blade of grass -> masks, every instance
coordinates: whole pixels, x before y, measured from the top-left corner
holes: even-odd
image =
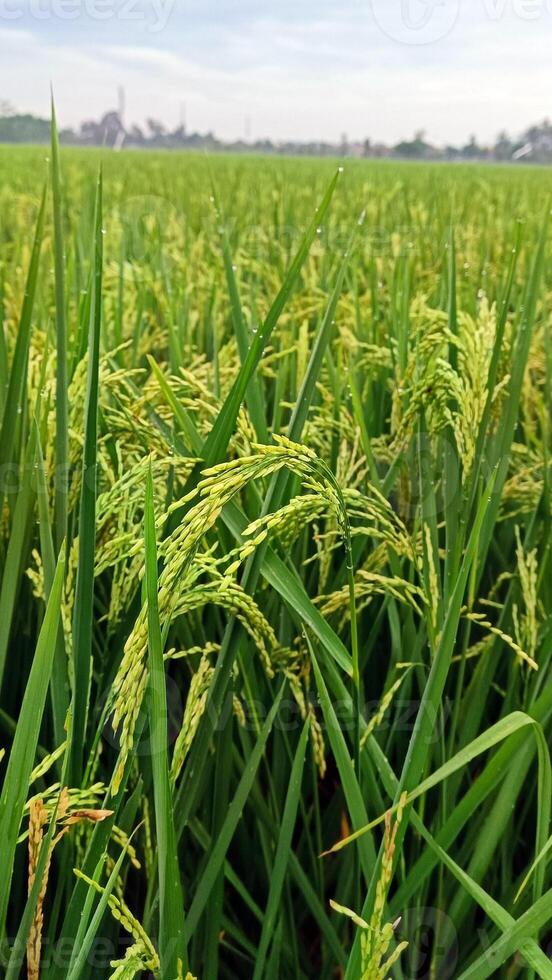
[[[6,967],[5,980],[13,980],[21,974],[26,953],[27,942],[42,886],[43,877],[50,857],[50,850],[56,825],[55,817],[58,807],[60,798],[58,793],[58,798],[52,812],[47,833],[42,841],[35,871],[34,881],[26,902],[15,939],[12,946]]]
[[[35,494],[32,477],[36,446],[36,431],[33,426],[30,433],[23,464],[21,479],[21,485],[18,490],[13,516],[13,523],[4,564],[0,594],[0,686],[2,684],[17,595],[24,564],[27,558],[29,521],[30,522],[35,501]]]
[[[55,521],[55,546],[59,553],[61,542],[67,538],[68,504],[67,498],[68,488],[69,443],[68,436],[68,383],[67,360],[67,334],[65,308],[65,262],[62,211],[62,185],[58,134],[53,92],[51,98],[51,137],[54,249],[56,336],[56,432],[55,436],[56,454]]]
[[[447,853],[443,848],[436,844],[429,834],[425,834],[424,838],[439,859],[451,872],[457,879],[465,890],[495,924],[504,932],[515,926],[516,920],[460,867]],[[520,941],[517,948],[528,964],[538,971],[538,976],[545,980],[552,980],[552,964],[538,945],[534,939]]]
[[[395,800],[396,805],[404,792],[409,793],[413,791],[420,780],[429,750],[434,722],[438,712],[451,663],[465,589],[472,564],[475,559],[480,532],[489,508],[496,477],[496,471],[491,478],[479,507],[458,577],[451,598],[438,648],[435,655],[428,680],[423,692]],[[364,906],[362,914],[365,919],[370,917],[374,900],[380,861],[378,861],[372,877],[371,887]],[[357,936],[347,965],[346,980],[352,980],[358,969],[359,941]],[[397,857],[400,852],[409,820],[410,811],[407,806],[396,836]]]
[[[47,695],[59,621],[65,560],[60,556],[40,633],[20,712],[0,798],[0,864],[3,870],[3,886],[0,890],[0,937],[4,940],[10,881],[13,870],[15,849],[32,769]]]
[[[299,248],[286,276],[283,284],[262,325],[254,336],[246,358],[227,398],[203,447],[202,456],[207,466],[214,465],[222,460],[235,425],[239,410],[251,380],[262,356],[263,351],[266,346],[292,292],[318,230],[328,210],[339,176],[339,170],[334,176],[303,238]]]
[[[165,675],[158,605],[157,549],[156,544],[152,470],[150,465],[147,481],[145,511],[145,547],[149,661],[149,690],[148,707],[151,747],[158,863],[160,932],[159,937],[161,967],[163,975],[176,977],[179,963],[186,970],[187,955],[184,937],[184,905],[173,819],[173,805],[169,771],[167,743],[167,708]]]
[[[76,957],[67,974],[67,980],[78,980],[86,964],[89,953],[95,938],[99,930],[111,896],[117,884],[119,876],[130,842],[130,838],[123,847],[119,856],[113,867],[106,884],[102,891],[99,901],[91,921],[78,949]],[[87,887],[92,889],[92,884]]]
[[[460,974],[458,980],[483,980],[492,975],[516,952],[525,941],[536,938],[542,927],[548,923],[552,917],[552,890],[549,890],[523,915],[512,925],[469,967]]]
[[[70,773],[72,785],[79,786],[83,771],[83,754],[89,704],[91,675],[94,592],[94,568],[96,533],[97,459],[100,334],[102,318],[102,276],[103,254],[102,205],[102,175],[100,170],[96,190],[93,244],[93,287],[89,326],[87,384],[86,390],[84,444],[79,515],[79,546],[73,617],[73,648],[74,670],[73,719],[70,753]]]
[[[536,742],[525,740],[522,730],[510,737],[509,741],[497,751],[450,815],[445,824],[436,836],[437,843],[445,849],[449,849],[463,828],[474,814],[477,808],[508,773],[512,771],[522,773],[521,785],[535,750]],[[427,876],[435,865],[435,859],[432,853],[425,851],[409,871],[405,882],[400,885],[391,905],[396,910],[406,906],[421,883]],[[552,687],[548,688],[534,706],[530,716],[542,725],[546,723],[552,710]]]
[[[60,787],[51,815],[47,832],[42,841],[35,871],[35,875],[32,887],[28,895],[15,940],[12,947],[6,970],[5,980],[11,980],[20,975],[26,952],[27,942],[41,891],[43,878],[48,864],[51,858],[51,849],[56,827],[56,819],[59,809],[62,787],[66,786],[66,777],[68,761],[68,754],[64,752],[61,772]]]
[[[363,836],[361,828],[367,824],[367,815],[358,776],[346,745],[342,730],[334,709],[311,643],[309,641],[309,650],[326,729],[338,770],[352,825],[357,828],[359,838]],[[366,882],[368,887],[376,860],[376,853],[373,841],[371,837],[359,844],[359,856]]]
[[[36,447],[36,488],[39,523],[40,548],[44,574],[45,596],[47,602],[51,589],[55,572],[55,555],[48,503],[48,491],[38,423],[34,420]],[[69,706],[70,688],[68,676],[64,634],[60,624],[57,640],[50,685],[55,742],[59,745],[65,740],[65,723]]]
[[[274,857],[273,871],[260,940],[257,950],[253,980],[261,980],[280,905],[281,898],[297,814],[303,773],[307,740],[309,729],[309,719],[307,718],[302,731],[290,773],[288,789],[281,821],[278,841]]]
[[[411,804],[479,756],[527,726],[533,727],[539,755],[540,808],[544,806],[550,784],[550,759],[545,737],[541,726],[532,718],[522,712],[515,712],[493,725],[471,743],[466,746],[431,775],[421,782],[407,797],[407,803]],[[336,843],[327,853],[339,851],[383,822],[386,814],[382,815]],[[399,808],[396,803],[391,810],[392,814]],[[541,835],[537,833],[538,840]]]
[[[220,228],[220,235],[224,267],[225,271],[233,326],[242,366],[246,361],[250,344],[250,337],[244,320],[235,270],[232,260],[227,232],[223,222]],[[258,441],[264,443],[268,442],[268,432],[262,388],[258,376],[253,372],[245,397],[247,406],[256,435]],[[222,221],[222,211],[212,176],[211,175],[212,197],[218,222]]]
[[[232,838],[239,821],[265,749],[266,743],[279,709],[285,684],[283,684],[275,698],[251,754],[245,763],[243,774],[229,808],[219,835],[214,845],[205,868],[198,883],[185,925],[185,935],[187,942],[193,934],[209,897],[211,889],[223,863]]]
[[[10,467],[13,461],[17,417],[22,411],[25,394],[28,356],[32,325],[32,319],[39,271],[40,255],[44,232],[44,224],[46,197],[46,188],[44,188],[38,215],[33,246],[27,276],[21,314],[18,327],[14,353],[11,367],[5,405],[0,432],[0,464],[4,467]],[[0,488],[0,502],[3,506],[5,491],[4,480]]]

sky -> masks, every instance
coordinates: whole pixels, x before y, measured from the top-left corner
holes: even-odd
[[[17,110],[48,116],[50,82],[54,88],[60,126],[74,126],[117,106],[119,86],[125,91],[125,124],[140,123],[153,116],[172,129],[184,118],[189,131],[213,131],[222,139],[257,138],[318,140],[363,139],[393,143],[423,129],[428,139],[440,145],[465,142],[474,133],[481,142],[492,141],[503,128],[515,136],[532,123],[552,115],[552,0],[293,0],[0,0],[0,101],[7,101]]]

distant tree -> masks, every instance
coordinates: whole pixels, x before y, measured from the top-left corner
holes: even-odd
[[[407,159],[426,159],[437,156],[437,152],[434,147],[425,141],[425,133],[422,129],[415,133],[413,140],[409,141],[403,141],[396,145],[393,150],[394,155]]]
[[[28,114],[23,115],[14,114],[10,115],[0,116],[0,142],[7,143],[45,143],[49,141],[50,133],[50,122]]]
[[[464,146],[447,145],[443,150],[428,142],[424,129],[417,130],[411,140],[403,140],[393,147],[366,139],[361,143],[350,142],[344,133],[340,143],[286,141],[275,143],[268,139],[253,142],[241,139],[233,142],[222,142],[212,133],[188,133],[183,123],[170,132],[161,121],[149,118],[144,129],[134,124],[126,131],[119,112],[109,110],[98,120],[84,120],[77,133],[68,128],[60,129],[60,140],[65,143],[87,146],[105,146],[117,150],[124,146],[175,149],[206,149],[214,152],[224,150],[240,153],[251,152],[313,156],[331,156],[339,153],[378,158],[393,157],[415,160],[473,160],[492,159],[515,162],[523,161],[552,164],[552,122],[546,117],[542,122],[531,126],[517,138],[510,138],[506,131],[500,132],[494,145],[488,149],[478,144],[474,135]],[[50,121],[29,114],[18,114],[7,100],[0,100],[0,143],[48,143],[50,138]]]
[[[498,136],[493,150],[493,154],[496,159],[500,161],[505,161],[511,159],[514,149],[514,145],[511,140],[506,131],[502,130]]]
[[[134,145],[142,145],[145,140],[144,134],[142,130],[137,124],[132,125],[128,134],[128,142]]]
[[[543,163],[552,162],[552,125],[548,119],[544,119],[542,123],[528,128],[523,136],[523,142],[531,149],[523,155],[523,159]]]
[[[173,130],[169,135],[170,140],[171,144],[177,146],[181,146],[185,145],[186,141],[186,128],[184,124],[181,124]]]
[[[166,133],[166,128],[163,123],[153,118],[147,118],[147,125],[150,135],[150,140],[155,144],[162,144]]]
[[[101,141],[100,138],[100,128],[98,123],[93,120],[84,120],[81,124],[79,132],[79,142],[91,145],[99,145]]]
[[[466,159],[477,159],[484,156],[484,151],[478,146],[476,138],[473,134],[468,143],[461,149],[461,155]]]

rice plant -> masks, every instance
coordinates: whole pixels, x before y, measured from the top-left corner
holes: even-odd
[[[0,450],[2,499],[0,617],[0,914],[2,974],[9,978],[281,978],[419,978],[552,977],[551,803],[552,637],[550,450],[551,360],[548,208],[552,179],[546,170],[296,160],[58,150],[54,113],[51,151],[3,148],[0,158]]]

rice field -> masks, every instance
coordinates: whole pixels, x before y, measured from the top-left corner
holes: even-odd
[[[59,150],[54,129],[51,149],[4,147],[0,153],[0,493],[2,501],[0,615],[0,916],[2,976],[45,980],[143,977],[245,980],[423,980],[552,977],[551,805],[552,631],[550,424],[552,274],[548,261],[551,172],[535,169],[192,155]]]

